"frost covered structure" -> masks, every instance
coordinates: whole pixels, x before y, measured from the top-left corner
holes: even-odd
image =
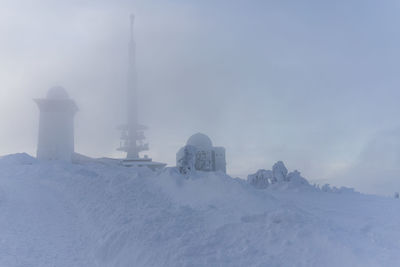
[[[134,39],[133,29],[134,25],[134,15],[130,14],[130,36],[128,58],[128,77],[126,96],[125,94],[126,102],[127,122],[119,127],[121,131],[121,142],[120,147],[116,150],[127,152],[126,159],[131,160],[141,159],[139,153],[143,151],[149,150],[148,144],[144,142],[145,138],[144,131],[148,128],[138,122],[138,100],[137,83],[136,60],[136,43]]]
[[[211,139],[207,135],[200,133],[196,133],[189,138],[185,146],[178,151],[176,157],[176,164],[179,169],[180,173],[186,174],[190,173],[195,170],[202,171],[220,171],[226,174],[225,148],[221,147],[213,147]]]
[[[126,98],[126,123],[119,126],[119,130],[121,130],[121,137],[120,145],[117,150],[126,152],[126,159],[122,160],[122,165],[129,167],[136,167],[145,166],[153,170],[159,170],[165,167],[166,163],[156,162],[154,161],[146,155],[143,157],[140,156],[140,152],[149,150],[149,145],[145,141],[145,137],[144,132],[148,127],[140,123],[139,124],[138,103],[139,96],[137,85],[136,58],[136,44],[133,33],[134,23],[134,15],[130,14],[130,36],[128,56],[128,69],[127,90],[124,98]]]
[[[40,160],[58,160],[71,161],[74,150],[74,116],[78,109],[74,101],[70,99],[65,89],[58,86],[50,89],[49,90],[45,99],[35,99],[40,111],[38,140],[37,151],[37,158]]]
[[[287,169],[282,161],[279,161],[273,165],[272,170],[268,170],[260,169],[256,173],[248,175],[247,182],[259,189],[264,189],[273,184],[281,184],[288,183],[300,185],[308,185],[307,180],[301,176],[299,172],[296,170],[290,173],[289,174]]]
[[[400,261],[400,224],[399,201],[390,197],[380,197],[349,192],[325,192],[308,185],[295,185],[290,182],[276,183],[263,190],[256,189],[245,181],[215,172],[198,172],[202,179],[187,179],[174,168],[168,168],[158,174],[145,168],[128,168],[103,162],[93,162],[85,164],[73,164],[57,161],[51,163],[39,161],[25,154],[0,157],[0,267],[38,266],[43,267],[99,266],[103,267],[180,266],[265,266],[327,267],[348,266],[360,267],[381,266],[398,266]]]
[[[195,170],[196,155],[197,151],[196,147],[189,145],[185,146],[179,150],[176,156],[176,164],[178,169],[181,174],[188,175],[194,172]]]

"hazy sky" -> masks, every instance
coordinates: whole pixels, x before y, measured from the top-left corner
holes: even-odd
[[[290,170],[297,169],[310,180],[354,187],[363,191],[388,194],[400,189],[400,123],[398,119],[400,90],[399,49],[400,1],[345,0],[333,1],[199,1],[182,0],[166,1],[92,1],[0,0],[0,154],[27,152],[34,155],[36,149],[38,110],[31,98],[43,97],[52,85],[63,85],[81,109],[76,117],[76,151],[88,155],[122,157],[115,149],[118,145],[119,133],[115,127],[122,122],[126,73],[129,13],[134,12],[136,16],[135,29],[141,121],[150,128],[147,134],[151,149],[148,154],[155,160],[174,165],[176,152],[194,132],[208,133],[215,145],[226,147],[228,172],[234,176],[244,177],[260,168],[270,168],[275,161],[282,159]]]

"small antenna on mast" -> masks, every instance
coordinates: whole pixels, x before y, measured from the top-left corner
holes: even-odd
[[[132,41],[133,39],[133,31],[134,21],[135,17],[133,13],[131,13],[129,17],[130,19],[130,35]]]

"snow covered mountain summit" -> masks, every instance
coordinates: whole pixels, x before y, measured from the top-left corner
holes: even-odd
[[[325,192],[306,183],[299,183],[294,186],[283,186],[278,183],[268,186],[256,187],[246,181],[215,173],[197,173],[187,179],[174,168],[168,168],[158,174],[145,169],[128,168],[111,164],[91,162],[80,164],[39,162],[24,153],[0,157],[0,266],[398,266],[400,259],[400,217],[398,200],[344,191],[334,192]]]

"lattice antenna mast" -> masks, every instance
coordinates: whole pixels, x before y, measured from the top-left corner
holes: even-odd
[[[138,101],[137,84],[136,59],[136,44],[134,38],[133,30],[134,24],[134,16],[132,13],[130,16],[130,36],[128,52],[127,94],[127,103],[127,124],[122,126],[121,127],[121,143],[118,149],[127,153],[126,159],[139,159],[139,153],[142,151],[148,150],[148,144],[145,144],[144,141],[145,137],[143,132],[146,128],[146,127],[138,123],[138,109],[137,105]]]

